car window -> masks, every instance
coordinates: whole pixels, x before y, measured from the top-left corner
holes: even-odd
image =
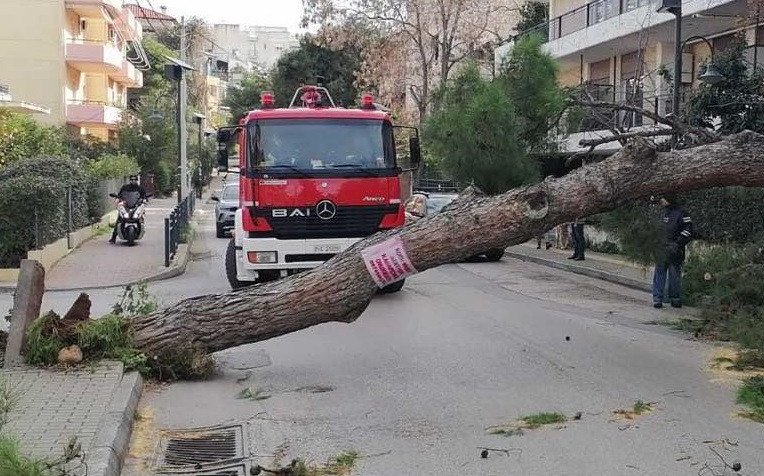
[[[456,195],[452,196],[430,196],[427,202],[427,214],[435,213],[439,212],[447,205],[453,201],[456,197]]]
[[[228,201],[232,201],[238,199],[239,193],[239,189],[238,185],[234,186],[229,186],[224,188],[222,192],[221,199]]]

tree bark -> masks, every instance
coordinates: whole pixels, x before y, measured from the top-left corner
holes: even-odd
[[[400,237],[415,268],[420,272],[439,265],[459,260],[491,248],[520,244],[556,225],[578,218],[614,209],[630,201],[653,194],[684,191],[722,186],[764,186],[764,136],[751,132],[743,132],[711,144],[663,153],[656,153],[653,145],[641,138],[636,138],[611,157],[601,162],[582,167],[561,178],[548,178],[541,183],[517,188],[498,196],[474,196],[456,201],[446,210],[398,229],[380,233],[361,241],[316,269],[279,281],[222,294],[212,294],[186,299],[168,308],[133,319],[136,345],[151,356],[157,356],[169,349],[190,346],[208,353],[264,340],[330,321],[352,322],[363,312],[375,294],[376,286],[365,266],[360,253],[362,249],[396,235]]]

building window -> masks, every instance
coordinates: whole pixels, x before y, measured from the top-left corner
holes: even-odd
[[[645,69],[644,58],[644,51],[637,51],[621,56],[621,92],[623,95],[623,101],[627,104],[643,107],[644,98],[643,81],[643,77]],[[643,126],[643,115],[632,112],[626,111],[621,114],[621,125],[626,128]]]
[[[624,0],[623,5],[624,12],[631,11],[649,4],[651,0]]]
[[[741,33],[737,32],[734,32],[729,34],[713,38],[712,42],[715,52],[718,53],[723,52],[727,50],[737,41],[741,39]]]
[[[588,25],[592,25],[614,17],[619,14],[619,0],[600,0],[589,4],[588,8],[589,14],[589,21]]]

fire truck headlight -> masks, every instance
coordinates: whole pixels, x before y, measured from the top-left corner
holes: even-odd
[[[247,252],[247,257],[250,263],[277,263],[277,253],[274,251],[270,251],[268,252]]]

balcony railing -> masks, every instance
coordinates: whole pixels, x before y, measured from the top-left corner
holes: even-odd
[[[66,112],[67,122],[73,124],[81,125],[85,124],[116,125],[120,122],[122,110],[123,106],[112,103],[99,101],[81,100],[69,100],[67,103]]]
[[[552,19],[523,31],[518,34],[516,38],[530,34],[538,34],[545,42],[558,39],[596,24],[630,11],[649,4],[654,0],[595,0]]]

